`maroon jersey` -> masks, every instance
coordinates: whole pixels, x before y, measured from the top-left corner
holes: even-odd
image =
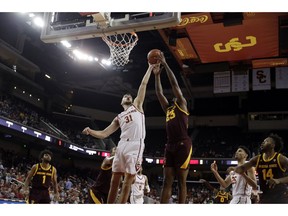
[[[44,167],[43,168],[39,162],[37,165],[36,163],[36,170],[33,175],[32,184],[32,188],[35,189],[47,189],[50,187],[52,179],[52,174],[53,176],[55,172],[55,168],[51,165],[46,169]]]
[[[167,140],[168,138],[167,145],[167,149],[175,149],[176,145],[181,141],[186,139],[190,139],[188,135],[188,121],[189,113],[180,108],[178,104],[175,101],[174,104],[171,106],[167,108],[166,117],[166,124]]]
[[[260,185],[260,190],[264,193],[260,194],[260,203],[288,203],[288,198],[286,194],[288,192],[286,184],[281,184],[275,185],[275,187],[270,189],[268,183],[267,185],[267,180],[274,178],[276,179],[281,178],[285,176],[286,169],[285,169],[280,165],[279,158],[281,154],[276,152],[275,153],[271,159],[267,160],[264,159],[263,154],[259,155],[258,158],[256,166],[256,170],[258,174]]]
[[[94,193],[99,192],[101,192],[103,194],[108,195],[110,186],[110,182],[112,175],[112,166],[106,169],[101,168],[101,170],[97,177],[97,179],[95,183],[91,188]]]
[[[214,203],[223,204],[225,204],[229,203],[229,193],[225,191],[221,192],[223,191],[218,191],[214,199]]]

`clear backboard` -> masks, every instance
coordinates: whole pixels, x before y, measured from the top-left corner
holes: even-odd
[[[96,12],[78,13],[58,13],[54,12],[52,13],[44,13],[44,27],[41,33],[41,40],[47,43],[52,43],[59,42],[63,40],[76,40],[107,36],[108,35],[114,35],[131,32],[137,32],[144,31],[161,29],[178,25],[181,20],[181,12],[163,12],[159,13],[149,12],[127,13]]]

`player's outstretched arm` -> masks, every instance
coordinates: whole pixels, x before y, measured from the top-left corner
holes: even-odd
[[[146,90],[147,86],[152,70],[154,66],[148,63],[149,65],[149,66],[143,78],[139,87],[138,92],[136,98],[135,98],[133,103],[139,110],[139,111],[143,112],[143,105],[146,93]]]
[[[242,174],[248,170],[249,169],[256,166],[258,158],[259,157],[261,156],[259,155],[257,156],[256,156],[252,158],[246,163],[242,165],[238,166],[235,167],[234,171],[240,174]]]
[[[116,131],[119,127],[119,123],[117,117],[115,117],[113,121],[112,121],[110,125],[103,130],[94,130],[88,127],[84,128],[82,132],[82,133],[86,135],[90,135],[97,138],[102,139],[103,139],[109,136]]]
[[[252,167],[251,168],[247,170],[247,174],[245,173],[243,173],[243,176],[249,185],[252,186],[252,187],[255,191],[257,188],[257,182],[255,173],[255,169],[256,168]]]
[[[169,105],[169,103],[166,97],[164,96],[163,92],[162,83],[161,85],[161,80],[160,75],[161,77],[161,72],[160,65],[157,65],[153,70],[154,75],[155,73],[155,88],[157,97],[164,112],[166,113],[167,108]]]
[[[231,180],[230,176],[226,176],[228,177],[224,180],[220,175],[218,172],[218,168],[215,160],[211,165],[211,167],[210,167],[212,172],[219,183],[222,187],[226,188],[231,184]]]
[[[165,69],[170,82],[174,96],[177,98],[177,101],[182,109],[184,109],[184,111],[187,111],[187,102],[183,95],[178,83],[178,82],[173,72],[167,63],[163,53],[161,53],[160,59],[161,63],[164,67]]]

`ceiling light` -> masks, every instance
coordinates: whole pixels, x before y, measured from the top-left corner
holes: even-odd
[[[43,27],[44,26],[44,22],[42,18],[38,17],[35,17],[33,20],[34,24],[39,27]]]
[[[61,42],[63,46],[67,47],[65,48],[70,48],[72,46],[68,41],[64,40],[61,41]]]

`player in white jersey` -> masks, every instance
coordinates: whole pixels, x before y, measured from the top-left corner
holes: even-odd
[[[139,87],[137,95],[133,102],[131,94],[125,94],[122,99],[121,104],[124,109],[124,111],[114,118],[110,125],[103,130],[93,130],[87,127],[83,130],[84,134],[93,136],[97,138],[103,139],[114,133],[117,129],[121,128],[121,133],[115,156],[112,166],[112,176],[107,203],[115,203],[122,175],[124,175],[124,180],[121,188],[121,192],[119,200],[119,203],[127,203],[129,196],[132,182],[140,166],[141,166],[144,148],[144,141],[146,133],[145,128],[145,118],[143,108],[143,103],[145,98],[147,85],[152,71],[155,66],[148,63],[149,66],[145,74]]]
[[[142,169],[141,167],[139,171],[136,175],[131,186],[130,203],[133,204],[143,204],[144,202],[144,194],[145,194],[150,192],[150,188],[148,183],[148,179],[146,175],[142,174]]]
[[[211,170],[219,183],[222,187],[226,188],[230,185],[232,184],[232,199],[230,203],[231,204],[251,204],[251,195],[252,189],[256,189],[257,187],[255,172],[255,171],[254,167],[250,168],[247,172],[242,175],[234,172],[233,167],[232,167],[228,170],[229,174],[226,178],[225,180],[219,175],[217,165],[215,160],[211,165]],[[239,146],[235,154],[235,158],[237,159],[238,163],[238,165],[244,164],[245,162],[249,157],[250,151],[244,146]]]

